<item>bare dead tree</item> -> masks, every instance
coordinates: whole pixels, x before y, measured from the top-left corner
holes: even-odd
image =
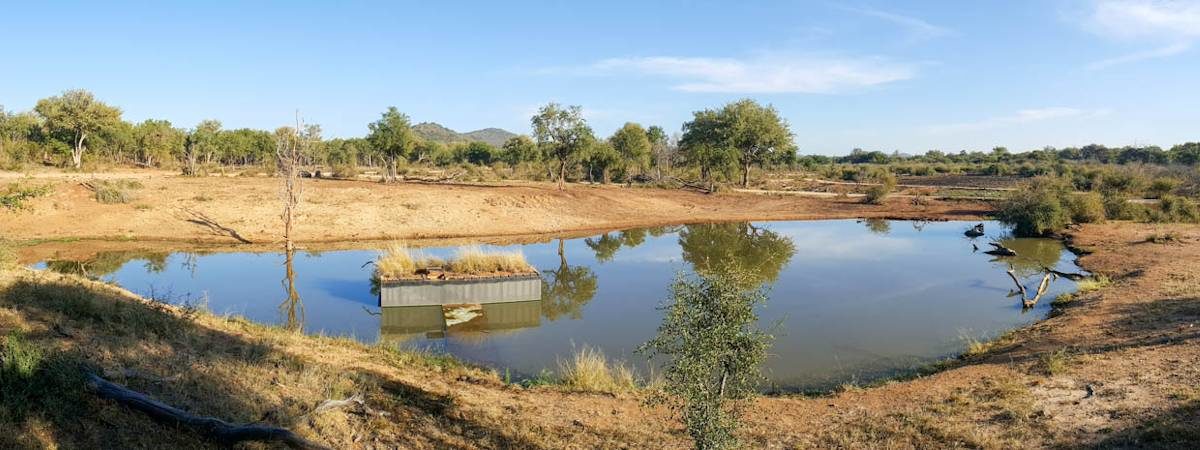
[[[276,131],[276,160],[278,172],[281,178],[281,196],[284,206],[282,214],[284,229],[285,250],[290,251],[294,250],[293,237],[293,228],[302,193],[302,187],[300,183],[300,167],[303,161],[305,151],[311,137],[302,132],[303,128],[299,113],[297,111],[295,128],[282,128]]]

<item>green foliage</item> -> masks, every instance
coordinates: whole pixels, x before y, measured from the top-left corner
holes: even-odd
[[[1130,202],[1127,196],[1119,194],[1107,195],[1103,197],[1105,213],[1107,218],[1115,220],[1124,220],[1139,221],[1146,220],[1149,215],[1149,210],[1143,205]]]
[[[10,333],[0,344],[0,427],[11,426],[23,421],[32,410],[39,409],[50,413],[68,415],[77,413],[82,401],[83,379],[78,363],[55,352],[49,352],[18,333]]]
[[[1098,193],[1091,192],[1076,194],[1070,194],[1063,196],[1064,207],[1068,210],[1072,223],[1094,223],[1103,222],[1107,217],[1104,197]]]
[[[1160,198],[1158,208],[1150,212],[1150,220],[1161,223],[1166,222],[1174,222],[1193,223],[1200,222],[1200,208],[1195,201],[1185,197],[1170,195],[1165,195]]]
[[[419,139],[410,127],[408,115],[401,114],[395,106],[388,108],[377,121],[368,125],[370,132],[367,139],[371,146],[382,154],[386,161],[386,173],[385,180],[390,181],[396,179],[396,161],[406,157],[412,151]]]
[[[608,183],[610,179],[610,171],[620,163],[621,156],[611,143],[603,141],[594,141],[586,152],[583,157],[583,162],[589,173],[589,177],[594,179],[595,173],[599,171],[600,179],[603,183]]]
[[[777,161],[790,152],[794,158],[793,138],[787,123],[773,106],[762,106],[752,100],[745,99],[725,105],[721,110],[695,111],[693,121],[685,123],[681,146],[693,162],[701,166],[703,177],[724,165],[738,163],[742,169],[742,186],[748,186],[750,166],[760,166]]]
[[[534,139],[545,158],[558,162],[558,178],[560,190],[565,180],[568,167],[575,165],[590,147],[595,139],[591,129],[582,116],[582,109],[578,106],[571,106],[564,108],[556,103],[549,103],[541,108],[537,114],[531,118]]]
[[[651,160],[651,142],[646,130],[639,124],[627,122],[609,138],[609,142],[619,156],[623,164],[636,172],[641,173],[649,167]]]
[[[1182,183],[1180,179],[1165,177],[1158,178],[1155,178],[1150,184],[1146,191],[1151,198],[1159,198],[1165,195],[1170,194],[1178,188]]]
[[[48,184],[44,185],[37,185],[27,181],[9,183],[0,193],[0,206],[8,210],[19,210],[27,208],[26,202],[30,199],[40,197],[46,195],[52,191],[52,186]]]
[[[117,180],[96,180],[91,182],[94,192],[94,196],[97,202],[104,204],[124,204],[134,200],[135,196],[131,191],[136,189],[140,189],[144,186],[140,182],[133,180],[115,179]]]
[[[500,159],[511,165],[516,165],[523,162],[538,161],[539,157],[537,146],[532,139],[524,135],[518,135],[506,140],[501,148],[501,154]]]
[[[1071,221],[1071,214],[1063,204],[1064,196],[1070,195],[1070,189],[1058,179],[1042,177],[1034,180],[1014,191],[1000,204],[996,215],[999,220],[1013,227],[1015,233],[1020,236],[1039,236],[1058,231],[1066,227]]]
[[[897,184],[897,177],[889,171],[885,170],[877,170],[870,178],[876,183],[868,188],[865,194],[864,201],[871,204],[882,204],[895,188]]]
[[[121,122],[121,111],[96,100],[90,92],[83,90],[67,90],[60,95],[39,100],[34,109],[45,121],[45,126],[49,136],[62,143],[71,153],[73,167],[77,169],[81,167],[83,154],[87,147],[88,139],[97,135]]]
[[[182,151],[187,136],[180,130],[174,128],[170,122],[165,120],[159,120],[147,119],[133,128],[133,135],[137,150],[137,159],[144,165],[153,167],[162,165],[163,163],[172,159],[174,155]]]
[[[663,391],[653,400],[667,402],[680,416],[697,449],[734,448],[738,443],[734,433],[747,400],[756,395],[758,386],[763,379],[760,366],[765,360],[772,336],[756,328],[757,315],[754,309],[767,300],[762,288],[747,290],[737,273],[727,272],[719,275],[703,275],[693,278],[679,277],[671,288],[671,301],[663,307],[664,317],[656,336],[641,347],[639,352],[666,358]]]
[[[791,239],[767,229],[757,227],[749,223],[688,224],[678,235],[683,259],[691,264],[698,273],[709,275],[731,272],[740,274],[738,280],[746,283],[745,287],[774,282],[783,268],[788,263],[795,252],[795,246]]]

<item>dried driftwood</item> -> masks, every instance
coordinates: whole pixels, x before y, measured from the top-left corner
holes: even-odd
[[[236,425],[211,417],[197,416],[161,402],[141,393],[111,382],[90,372],[86,377],[87,387],[99,396],[143,413],[158,422],[189,428],[204,437],[215,441],[223,445],[230,446],[243,441],[278,441],[294,449],[328,449],[329,447],[307,440],[287,429],[260,425]]]
[[[1047,271],[1043,277],[1033,298],[1029,298],[1026,288],[1021,283],[1015,273],[1011,266],[1007,273],[1016,285],[1021,296],[1022,306],[1025,308],[1030,308],[1034,306],[1047,291],[1051,281],[1056,275]]]

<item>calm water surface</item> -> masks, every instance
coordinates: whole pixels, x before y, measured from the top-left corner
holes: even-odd
[[[237,314],[262,323],[297,326],[309,333],[350,336],[370,344],[381,340],[399,346],[444,352],[523,377],[554,369],[580,345],[598,347],[611,358],[624,360],[645,370],[645,361],[633,351],[654,334],[662,316],[657,309],[677,272],[716,272],[735,269],[754,274],[769,291],[769,300],[759,311],[760,323],[776,335],[765,370],[773,384],[786,389],[823,388],[846,382],[862,382],[915,367],[962,351],[968,339],[984,339],[1045,317],[1052,297],[1075,288],[1067,279],[1056,280],[1042,303],[1023,311],[1006,271],[1011,263],[1030,289],[1035,289],[1043,266],[1078,272],[1060,242],[1041,239],[1007,239],[1002,225],[987,221],[988,236],[971,241],[962,232],[974,223],[840,220],[697,225],[630,230],[589,237],[515,246],[542,272],[540,299],[462,307],[418,306],[381,308],[369,265],[378,252],[361,250],[298,253],[293,257],[294,284],[299,300],[288,300],[283,253],[103,253],[89,261],[47,261],[38,265],[61,271],[85,272],[143,294],[187,303],[204,297],[211,312]],[[1019,252],[1018,258],[996,258],[982,252],[994,238]],[[451,256],[455,248],[430,248],[432,255]]]

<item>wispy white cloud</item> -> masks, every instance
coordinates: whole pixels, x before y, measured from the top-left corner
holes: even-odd
[[[911,40],[923,40],[952,35],[953,33],[950,29],[935,25],[919,18],[871,8],[866,8],[842,7],[843,10],[866,16],[883,20],[899,26],[905,29],[909,34]]]
[[[1190,50],[1192,45],[1190,42],[1179,42],[1161,47],[1127,54],[1090,63],[1085,67],[1089,70],[1098,70],[1118,65],[1153,59],[1170,57]]]
[[[1193,41],[1200,39],[1200,1],[1192,0],[1098,0],[1084,24],[1085,28],[1101,36],[1129,41],[1155,43],[1156,47],[1110,58],[1092,63],[1086,67],[1090,70],[1097,70],[1119,65],[1172,56],[1190,51]]]
[[[1109,114],[1112,110],[1104,109],[1087,110],[1067,107],[1048,107],[1046,108],[1024,109],[1010,115],[994,117],[976,121],[946,124],[933,125],[925,127],[924,131],[929,134],[948,134],[991,129],[1014,125],[1024,124],[1069,118],[1097,117]]]
[[[677,80],[671,89],[687,92],[757,94],[766,93],[791,93],[830,94],[910,79],[916,75],[916,66],[875,57],[859,58],[792,57],[776,55],[766,55],[750,59],[661,56],[605,59],[589,65],[565,70],[553,70],[549,72],[599,76],[628,75],[655,76]]]

